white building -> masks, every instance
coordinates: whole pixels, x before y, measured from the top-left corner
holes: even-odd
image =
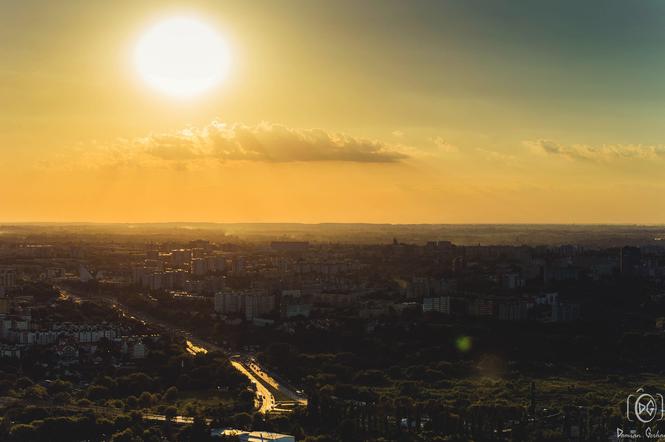
[[[247,431],[231,429],[211,429],[211,437],[223,437],[221,436],[231,437],[235,436],[242,442],[295,442],[294,436],[276,433],[257,431]]]
[[[147,353],[147,349],[145,345],[141,342],[136,342],[131,348],[131,358],[134,359],[142,359],[146,357]]]

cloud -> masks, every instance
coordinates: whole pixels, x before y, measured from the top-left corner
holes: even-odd
[[[501,163],[511,166],[518,165],[519,159],[515,156],[496,151],[480,148],[476,148],[475,150],[484,157],[486,161]]]
[[[609,144],[597,146],[582,144],[565,145],[551,140],[542,139],[534,141],[526,141],[523,143],[537,153],[545,153],[549,155],[559,156],[571,160],[576,160],[600,162],[609,162],[624,159],[650,159],[665,158],[665,146],[659,145],[641,145]]]
[[[451,144],[441,137],[436,137],[431,139],[431,140],[437,147],[440,152],[448,153],[452,153],[460,151],[459,150],[459,148],[455,145]]]
[[[154,134],[129,140],[123,139],[109,145],[99,146],[88,156],[89,160],[116,165],[141,163],[158,161],[170,163],[192,163],[198,161],[249,161],[282,163],[287,162],[326,162],[392,163],[399,162],[409,157],[400,146],[392,145],[376,140],[355,137],[347,134],[334,133],[319,129],[297,129],[278,124],[264,123],[253,126],[238,124],[228,125],[218,121],[214,121],[207,126],[200,128],[190,128],[170,133]]]

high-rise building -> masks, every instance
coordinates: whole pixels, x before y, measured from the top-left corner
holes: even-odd
[[[191,273],[194,275],[198,276],[202,276],[206,274],[207,272],[207,264],[205,259],[201,258],[193,258],[191,261]]]
[[[9,305],[10,307],[9,299],[3,295],[1,296],[0,297],[0,314],[7,314],[9,311]],[[2,291],[1,289],[0,292]]]
[[[229,290],[225,290],[215,294],[214,303],[214,307],[215,311],[222,314],[239,313],[243,312],[244,308],[244,301],[245,295],[241,292],[233,292]]]
[[[171,262],[172,266],[177,267],[181,267],[186,265],[190,263],[191,257],[191,251],[184,249],[175,249],[177,250],[172,250],[171,255]]]
[[[242,256],[238,256],[233,259],[233,272],[236,274],[241,274],[245,272],[245,258]]]
[[[245,297],[245,318],[249,320],[273,312],[275,309],[275,298],[273,295],[261,294],[250,294]]]
[[[12,288],[16,286],[16,269],[9,267],[0,267],[0,287],[5,289]]]

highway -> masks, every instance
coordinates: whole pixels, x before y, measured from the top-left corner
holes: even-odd
[[[262,382],[249,370],[242,361],[232,359],[231,363],[237,370],[250,379],[256,388],[256,407],[258,411],[265,414],[271,411],[275,406],[275,397],[263,382]]]
[[[232,366],[249,379],[256,389],[256,409],[263,414],[271,412],[280,413],[288,413],[296,406],[307,406],[307,398],[275,380],[276,376],[271,375],[263,368],[259,366],[253,358],[248,355],[238,355],[229,358]],[[185,339],[187,345],[186,350],[192,355],[214,351],[229,355],[224,349],[214,343],[197,338],[188,331],[182,329],[122,304],[113,298],[97,296],[93,298],[74,293],[61,287],[55,287],[59,290],[61,299],[72,299],[78,302],[83,299],[91,302],[98,301],[118,311],[124,316],[155,328],[162,329],[175,334]]]
[[[246,365],[253,376],[269,386],[274,390],[279,392],[284,398],[284,399],[275,404],[275,410],[282,410],[281,406],[294,406],[296,405],[307,406],[307,399],[301,394],[295,392],[284,384],[277,381],[276,376],[269,373],[263,368],[257,364],[254,359],[250,359]]]

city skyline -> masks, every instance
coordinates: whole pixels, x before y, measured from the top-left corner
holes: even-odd
[[[665,136],[659,124],[665,90],[660,79],[665,72],[661,48],[665,40],[663,3],[577,2],[361,2],[314,3],[301,1],[250,2],[44,2],[0,2],[0,34],[6,42],[0,56],[0,222],[270,222],[662,224],[665,220],[664,180]],[[214,30],[228,48],[229,66],[220,82],[199,96],[173,97],[155,90],[141,78],[134,59],[137,44],[152,26],[173,18],[194,18]]]

